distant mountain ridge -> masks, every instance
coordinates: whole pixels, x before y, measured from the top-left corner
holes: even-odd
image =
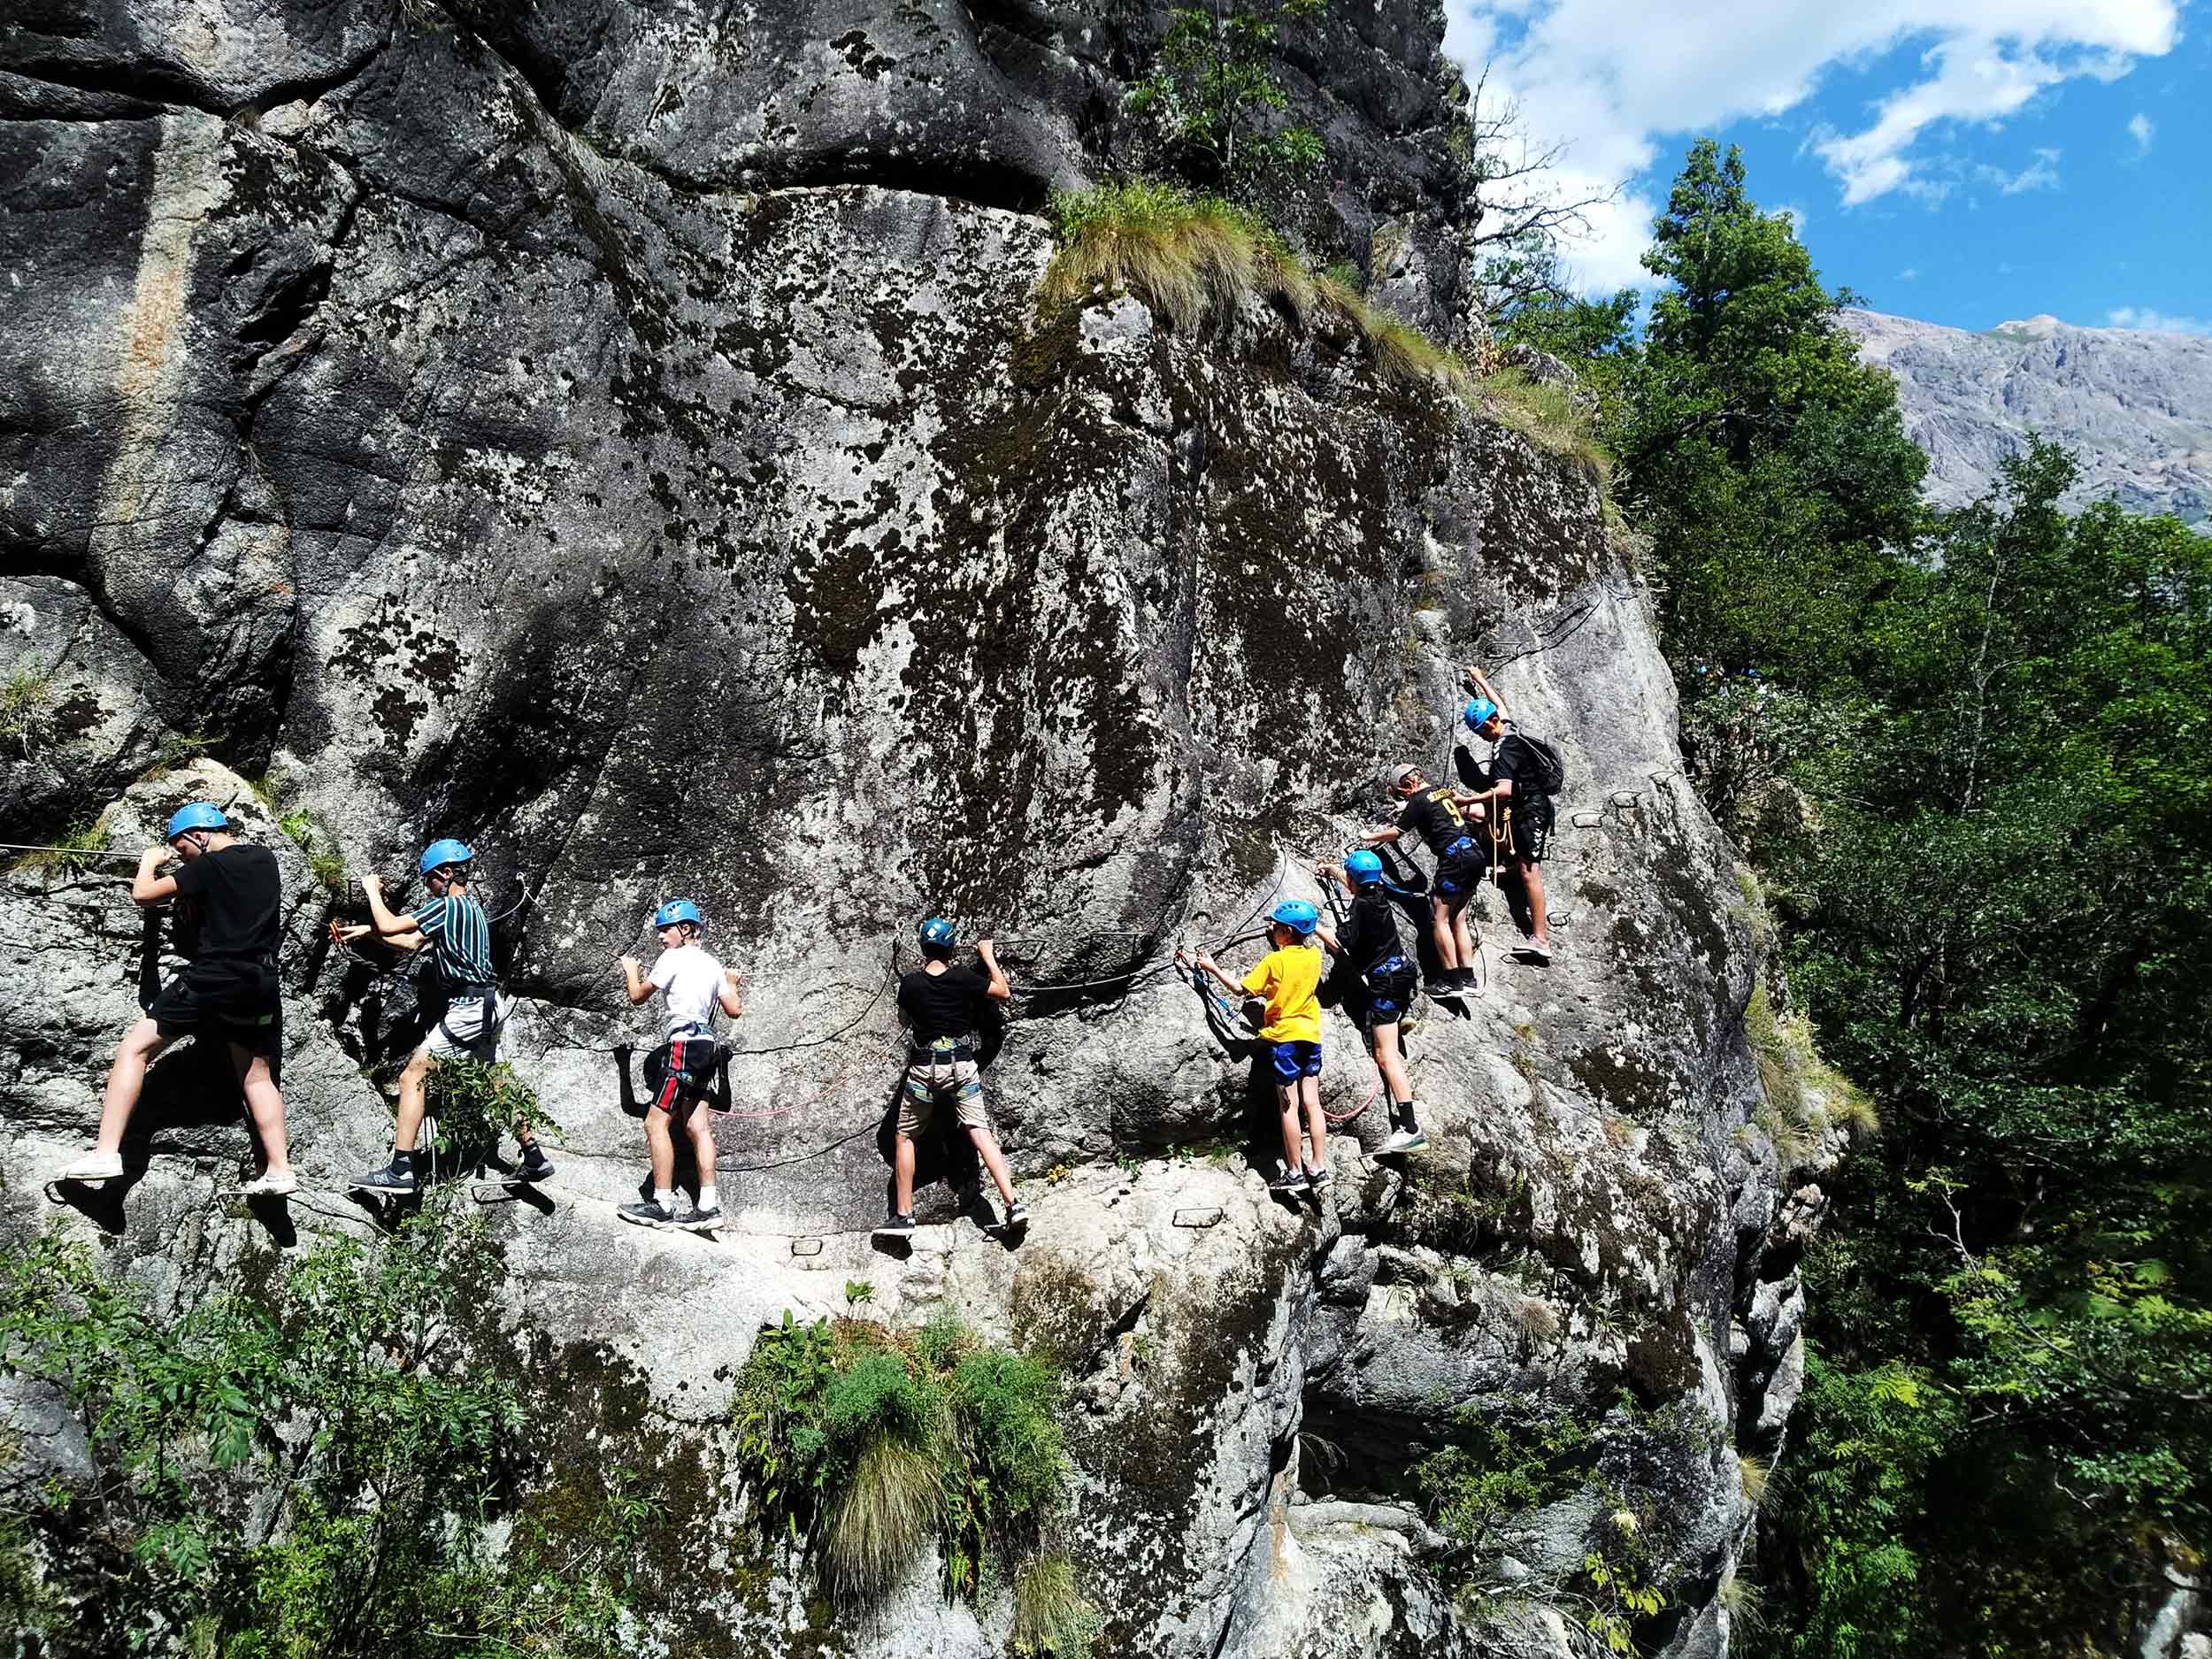
[[[1907,430],[1932,458],[1925,494],[1939,506],[1964,505],[1994,488],[2001,462],[2036,431],[2075,451],[2084,480],[2067,501],[2071,507],[2111,495],[2133,512],[2170,512],[2200,528],[2212,529],[2212,337],[2072,326],[2046,314],[1977,333],[1852,308],[1840,319],[1859,342],[1862,358],[1895,374]]]

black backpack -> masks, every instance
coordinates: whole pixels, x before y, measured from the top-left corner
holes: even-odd
[[[1516,732],[1509,734],[1509,740],[1517,739],[1525,745],[1536,763],[1522,778],[1537,791],[1548,797],[1558,795],[1563,787],[1566,775],[1563,758],[1555,746],[1547,740]]]

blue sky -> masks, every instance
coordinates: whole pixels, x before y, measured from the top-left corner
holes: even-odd
[[[1448,0],[1447,47],[1474,73],[1489,65],[1488,97],[1512,99],[1532,139],[1564,144],[1555,186],[1577,195],[1622,183],[1619,199],[1594,214],[1591,237],[1571,250],[1580,279],[1596,289],[1647,280],[1635,263],[1685,149],[1701,134],[1742,147],[1754,195],[1769,208],[1791,208],[1825,279],[1859,290],[1876,309],[1975,330],[2047,311],[2074,324],[2212,330],[2212,4],[2170,0],[1776,0],[1755,7],[1691,0]]]

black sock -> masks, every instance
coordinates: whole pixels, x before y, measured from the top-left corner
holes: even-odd
[[[392,1167],[396,1171],[404,1172],[412,1170],[416,1155],[412,1149],[403,1150],[396,1148],[392,1157]]]

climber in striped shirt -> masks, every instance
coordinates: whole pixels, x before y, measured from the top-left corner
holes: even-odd
[[[402,1073],[392,1158],[388,1164],[354,1179],[356,1190],[410,1194],[419,1190],[415,1146],[425,1111],[426,1082],[434,1062],[464,1058],[495,1064],[506,1059],[503,1035],[513,1001],[499,994],[491,957],[489,920],[481,904],[467,892],[474,851],[458,840],[442,839],[426,849],[418,864],[431,896],[408,914],[395,913],[385,902],[379,877],[372,872],[359,877],[373,918],[369,926],[334,930],[341,943],[373,933],[385,945],[403,950],[431,950],[434,983],[444,1005],[440,1017]],[[516,1125],[521,1156],[518,1175],[533,1182],[550,1177],[553,1168],[526,1125]]]

